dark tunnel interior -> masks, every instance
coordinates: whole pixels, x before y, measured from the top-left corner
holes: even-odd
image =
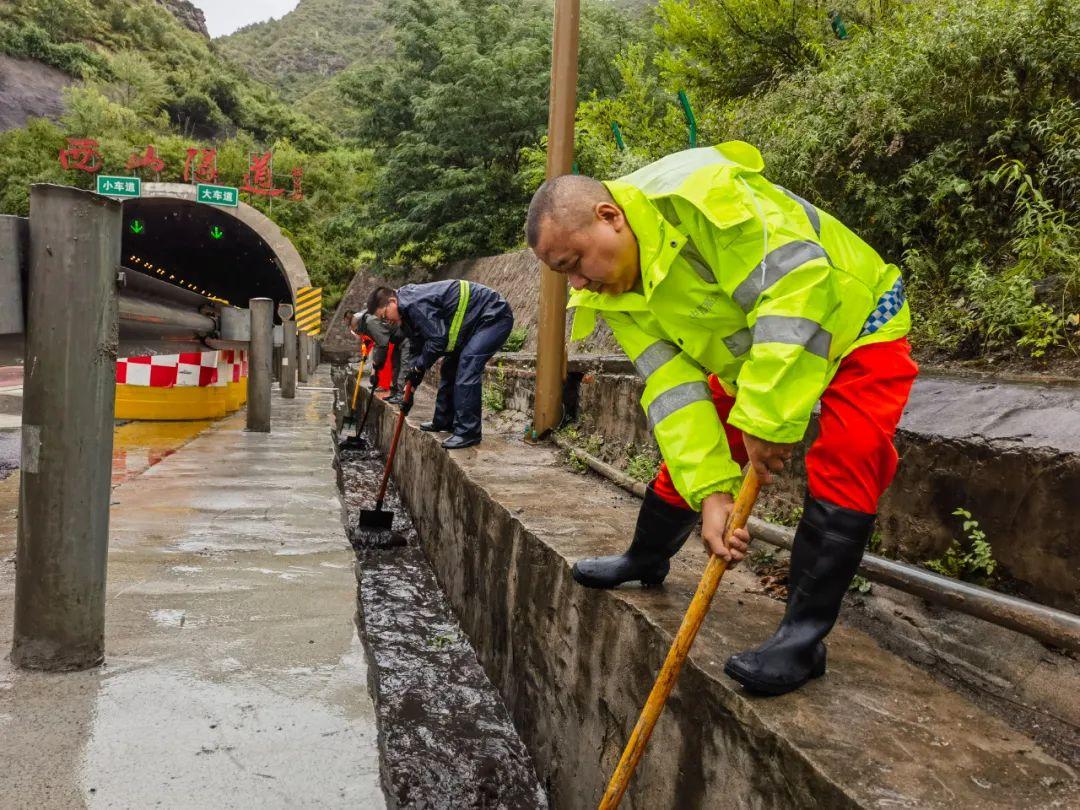
[[[123,208],[122,264],[192,291],[245,308],[252,297],[267,297],[278,303],[292,303],[292,293],[281,265],[271,249],[255,231],[223,210],[191,201],[168,198],[138,198],[125,202]]]

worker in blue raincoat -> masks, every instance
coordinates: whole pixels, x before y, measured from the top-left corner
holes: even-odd
[[[422,284],[408,284],[396,290],[379,286],[368,296],[367,311],[391,324],[399,325],[411,343],[414,359],[405,379],[416,388],[426,372],[441,356],[443,360],[433,420],[420,425],[425,431],[452,431],[452,435],[442,443],[446,449],[461,449],[481,442],[482,377],[487,360],[501,348],[513,327],[513,314],[509,304],[499,293],[481,284],[462,280],[449,280]],[[413,404],[411,398],[401,403],[406,414]]]

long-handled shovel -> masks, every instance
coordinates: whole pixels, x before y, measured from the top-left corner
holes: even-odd
[[[378,530],[389,530],[392,526],[394,515],[394,511],[382,509],[390,475],[392,465],[397,449],[405,418],[405,410],[400,410],[391,445],[387,456],[385,468],[378,493],[374,510],[360,510],[357,522],[357,528],[368,528]],[[407,402],[411,399],[413,392],[413,387],[410,382],[405,388],[403,394],[403,401]]]
[[[342,424],[341,432],[344,433],[351,429],[356,427],[356,409],[359,391],[361,387],[363,374],[369,351],[365,349],[361,354],[361,358],[357,374],[349,412]]]
[[[714,553],[710,558],[698,587],[654,685],[599,806],[600,810],[613,810],[618,807],[645,749],[656,723],[673,688],[728,564]],[[754,470],[750,467],[744,478],[725,532],[725,541],[729,543],[735,530],[744,527],[758,496],[760,483]]]
[[[357,425],[353,435],[347,437],[339,443],[339,448],[343,450],[351,450],[360,451],[368,449],[367,439],[362,435],[372,408],[373,402],[376,398],[374,392],[371,392],[368,398],[363,415],[360,421]]]

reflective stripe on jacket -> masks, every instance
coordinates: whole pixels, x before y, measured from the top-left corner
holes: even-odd
[[[764,164],[757,149],[740,141],[672,154],[606,186],[625,213],[639,244],[641,283],[637,290],[615,296],[581,290],[571,294],[569,305],[576,308],[572,339],[580,339],[592,332],[599,312],[647,382],[641,402],[679,492],[695,510],[707,494],[738,491],[741,470],[730,456],[724,432],[714,409],[706,379],[710,371],[737,397],[729,423],[753,435],[772,442],[797,442],[804,435],[813,407],[835,373],[841,359],[858,346],[901,338],[911,326],[898,267],[884,262],[873,249],[832,216],[760,176]]]
[[[398,305],[404,331],[413,343],[413,351],[417,353],[416,365],[426,370],[431,367],[440,356],[461,350],[479,325],[511,313],[511,308],[501,294],[479,283],[455,279],[430,283],[405,285],[397,290]]]

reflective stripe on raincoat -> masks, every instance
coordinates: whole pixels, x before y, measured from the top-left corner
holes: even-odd
[[[764,164],[757,149],[740,141],[672,154],[625,177],[605,184],[626,215],[638,242],[642,281],[636,290],[619,295],[574,291],[568,305],[576,309],[572,339],[582,339],[593,331],[597,313],[601,314],[647,383],[641,401],[678,491],[695,510],[711,492],[736,493],[741,479],[739,466],[733,461],[706,380],[711,371],[737,399],[728,421],[746,432],[771,442],[798,442],[804,435],[813,407],[836,371],[840,360],[858,346],[900,338],[910,330],[910,316],[897,266],[885,263],[874,250],[835,218],[761,176]]]

